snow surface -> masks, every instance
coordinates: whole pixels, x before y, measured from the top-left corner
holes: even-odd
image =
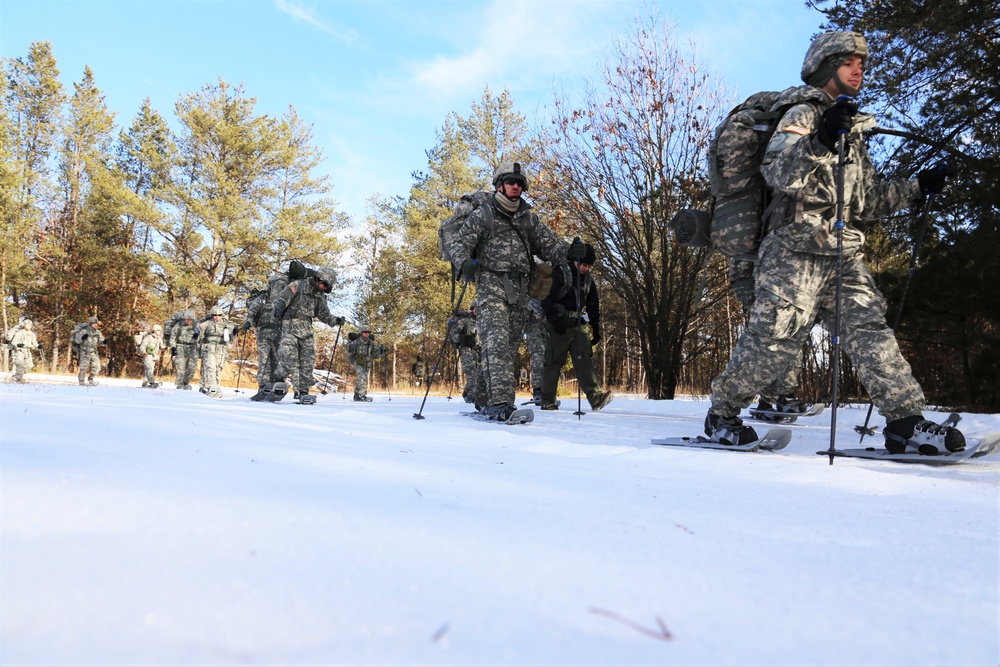
[[[707,408],[705,400],[654,401],[618,399],[604,411],[576,418],[574,398],[525,427],[484,423],[459,415],[466,405],[431,395],[417,421],[422,395],[378,395],[366,406],[329,394],[313,406],[254,403],[227,387],[221,400],[172,388],[139,389],[136,381],[107,380],[86,388],[34,374],[32,385],[0,384],[0,661],[4,664],[805,664],[996,665],[1000,656],[998,509],[999,454],[946,468],[837,458],[833,466],[814,452],[828,448],[830,412],[793,424],[794,440],[782,453],[744,453],[668,448],[648,444],[650,437],[698,434]],[[865,406],[839,410],[838,448],[856,446]],[[1000,429],[1000,415],[965,415],[961,425],[968,435]]]

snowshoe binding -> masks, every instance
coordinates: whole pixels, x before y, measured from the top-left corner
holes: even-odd
[[[966,444],[965,436],[954,425],[958,420],[956,414],[940,424],[924,419],[922,415],[911,416],[889,422],[883,430],[886,450],[891,454],[915,453],[927,456],[939,456],[964,451]]]
[[[265,386],[267,392],[264,397],[263,400],[267,402],[280,402],[288,392],[287,384],[283,382],[276,382]]]

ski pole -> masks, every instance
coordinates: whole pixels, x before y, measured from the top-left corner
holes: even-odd
[[[321,389],[321,394],[326,395],[331,384],[330,377],[335,356],[338,347],[341,331],[344,324],[340,324],[338,327],[333,350],[331,355],[326,374],[326,383],[323,389]]]
[[[894,333],[898,330],[906,298],[915,270],[920,248],[922,247],[928,220],[931,203],[936,194],[928,193],[922,211],[916,240],[912,251],[907,275],[892,328]],[[859,445],[867,435],[875,436],[875,429],[869,427],[874,405],[874,400],[870,398],[864,425],[855,426],[855,431],[860,434]]]
[[[448,323],[443,341],[435,362],[432,372],[427,380],[427,384],[422,402],[418,412],[413,414],[414,419],[421,420],[426,418],[422,414],[430,389],[432,385],[445,350],[445,348],[449,341],[450,332],[454,326],[457,313],[470,281],[463,280],[463,284]]]
[[[240,359],[240,363],[238,368],[238,372],[237,385],[233,393],[246,393],[239,390],[240,385],[244,360],[244,356],[243,354],[247,336],[247,332],[244,332],[244,336],[240,345],[239,352]]]
[[[832,372],[832,390],[830,443],[828,451],[830,465],[833,465],[835,454],[836,425],[838,404],[839,375],[840,332],[842,278],[843,262],[843,230],[846,225],[844,218],[844,203],[846,150],[846,130],[838,130],[838,138],[837,189],[837,198],[836,207],[837,219],[834,225],[837,237],[835,304],[834,330],[831,334],[832,350],[831,368]],[[849,96],[839,96],[838,102],[842,100],[851,101]]]

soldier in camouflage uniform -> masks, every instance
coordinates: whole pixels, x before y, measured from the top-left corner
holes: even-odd
[[[280,323],[280,340],[278,354],[278,365],[274,376],[278,382],[290,377],[294,386],[296,400],[307,394],[314,381],[313,374],[315,367],[315,349],[313,321],[317,319],[330,327],[341,326],[345,323],[344,317],[336,317],[331,314],[327,302],[327,294],[331,291],[336,277],[335,270],[329,266],[316,269],[314,277],[306,277],[289,283],[274,301],[274,319]]]
[[[450,341],[459,353],[461,364],[462,372],[465,377],[465,385],[462,395],[465,403],[476,403],[477,393],[481,379],[480,358],[480,341],[477,333],[476,314],[478,307],[478,302],[474,300],[470,304],[468,312],[459,312],[449,335]],[[486,401],[484,396],[481,402]]]
[[[525,313],[525,338],[530,360],[530,379],[532,390],[532,400],[537,406],[542,406],[542,379],[546,344],[548,336],[544,315],[540,301],[534,298],[528,298]]]
[[[521,196],[529,187],[519,162],[506,162],[495,171],[493,184],[496,189],[487,202],[469,214],[458,233],[448,241],[450,255],[466,280],[475,280],[478,304],[477,326],[482,345],[481,370],[486,392],[482,412],[491,419],[504,422],[513,414],[516,388],[515,355],[523,336],[527,290],[536,256],[557,265],[565,260],[567,247],[541,222]]]
[[[350,340],[347,347],[348,359],[350,363],[354,365],[356,373],[356,385],[353,400],[359,402],[372,402],[371,398],[367,396],[367,389],[368,375],[372,360],[386,355],[384,345],[375,343],[371,326],[366,324],[360,328],[360,334]]]
[[[101,369],[100,360],[97,348],[105,344],[105,338],[99,329],[101,324],[96,316],[92,316],[87,321],[88,326],[83,328],[75,334],[73,342],[78,345],[78,382],[81,386],[87,384],[96,386],[95,376],[99,375]]]
[[[171,328],[169,345],[173,357],[175,369],[175,389],[192,390],[190,382],[196,371],[199,357],[198,352],[198,333],[196,327],[196,316],[193,310],[189,309],[184,311],[182,321]]]
[[[143,334],[139,344],[138,348],[142,353],[142,358],[144,370],[144,379],[142,385],[143,388],[155,388],[161,385],[155,381],[155,368],[156,362],[165,346],[162,335],[163,327],[158,324],[153,326],[152,330]]]
[[[550,293],[541,302],[548,331],[542,382],[542,410],[557,410],[559,405],[555,402],[560,372],[570,354],[580,390],[586,395],[593,411],[598,411],[611,402],[614,393],[601,390],[592,358],[592,350],[601,340],[599,294],[590,272],[596,260],[595,249],[589,244],[584,244],[584,258],[555,268]],[[593,336],[589,335],[583,327],[588,320]]]
[[[274,318],[273,304],[288,284],[287,275],[276,274],[269,278],[267,285],[248,305],[247,317],[242,326],[242,331],[247,332],[252,327],[255,331],[258,353],[258,368],[257,372],[258,392],[251,400],[259,400],[264,396],[266,384],[273,382],[278,362],[278,350],[280,339],[278,323]]]
[[[198,338],[201,348],[201,361],[200,392],[215,397],[222,397],[221,376],[229,348],[232,328],[224,318],[224,312],[220,306],[216,305],[211,308],[209,312],[210,319],[198,325]]]
[[[841,343],[885,421],[886,446],[892,451],[914,450],[918,443],[936,452],[964,450],[964,438],[958,430],[923,420],[924,395],[885,320],[885,299],[876,289],[862,252],[864,223],[874,221],[941,191],[947,171],[941,166],[920,172],[915,180],[887,180],[877,177],[861,133],[874,126],[874,120],[847,100],[836,100],[841,95],[855,96],[862,83],[869,48],[859,33],[829,32],[816,37],[807,52],[801,73],[811,99],[794,105],[783,115],[765,152],[761,173],[776,197],[785,197],[786,204],[777,208],[759,250],[755,279],[755,299],[748,323],[725,370],[712,381],[712,406],[706,419],[706,433],[717,440],[736,445],[758,439],[752,428],[743,425],[738,415],[766,385],[789,373],[818,315],[832,332],[838,257],[837,234],[834,227],[837,216],[838,135],[844,133],[851,157],[844,166],[844,219],[842,259]]]
[[[26,382],[23,376],[33,368],[33,357],[32,352],[40,348],[33,330],[33,323],[26,319],[21,324],[6,333],[6,342],[12,353],[13,378],[15,382],[22,383]]]

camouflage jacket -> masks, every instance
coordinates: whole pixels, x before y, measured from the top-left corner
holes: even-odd
[[[324,292],[315,291],[311,277],[290,282],[275,301],[274,317],[278,317],[279,307],[284,311],[281,320],[281,327],[282,335],[290,334],[298,338],[313,337],[313,320],[317,319],[331,327],[338,327],[338,318],[330,312],[327,302],[327,296]]]
[[[765,153],[761,169],[765,181],[772,190],[789,198],[789,204],[777,212],[770,222],[771,233],[779,238],[782,244],[796,251],[817,254],[837,254],[836,231],[838,155],[821,144],[817,136],[822,113],[835,102],[825,91],[808,85],[790,90],[801,95],[805,87],[808,101],[795,104],[783,115]],[[848,137],[849,160],[845,166],[844,189],[844,252],[851,255],[863,245],[866,223],[882,218],[919,200],[921,192],[915,179],[884,180],[877,175],[862,136],[863,131],[875,127],[873,116],[858,113]]]
[[[533,264],[533,255],[555,264],[565,262],[568,245],[558,240],[551,230],[538,219],[528,203],[522,200],[519,209],[512,215],[496,204],[494,194],[487,204],[492,210],[492,225],[484,214],[482,206],[473,211],[451,241],[450,253],[459,267],[467,258],[475,258],[480,266],[476,293],[483,296],[492,295],[504,298],[511,304],[522,302],[526,297],[527,284]]]
[[[449,340],[456,349],[466,348],[475,349],[479,349],[480,345],[478,336],[476,318],[469,312],[463,312],[459,313],[449,335]]]
[[[198,341],[201,345],[208,346],[215,348],[219,346],[227,344],[232,333],[232,328],[229,322],[221,319],[217,322],[211,319],[197,325],[198,333]]]
[[[20,349],[35,350],[39,347],[35,333],[24,328],[20,325],[8,331],[6,335],[6,341],[11,349],[16,349],[21,345]]]
[[[368,365],[370,359],[382,357],[385,353],[385,349],[383,345],[375,343],[374,336],[370,336],[367,340],[360,336],[347,344],[347,352],[351,363],[362,366]]]
[[[154,332],[151,331],[144,334],[138,347],[143,351],[145,355],[157,355],[165,346],[162,337]]]
[[[91,326],[86,326],[75,334],[73,342],[79,345],[81,352],[90,353],[96,351],[97,347],[105,342],[105,338],[99,329],[95,329]]]
[[[174,326],[171,331],[169,347],[174,348],[180,345],[192,345],[198,343],[198,339],[197,325],[193,322],[189,325],[182,322]]]
[[[280,323],[275,319],[273,301],[279,297],[281,293],[288,285],[288,279],[282,275],[275,275],[270,278],[265,289],[248,304],[247,320],[251,326],[258,330],[263,329],[276,329]]]

